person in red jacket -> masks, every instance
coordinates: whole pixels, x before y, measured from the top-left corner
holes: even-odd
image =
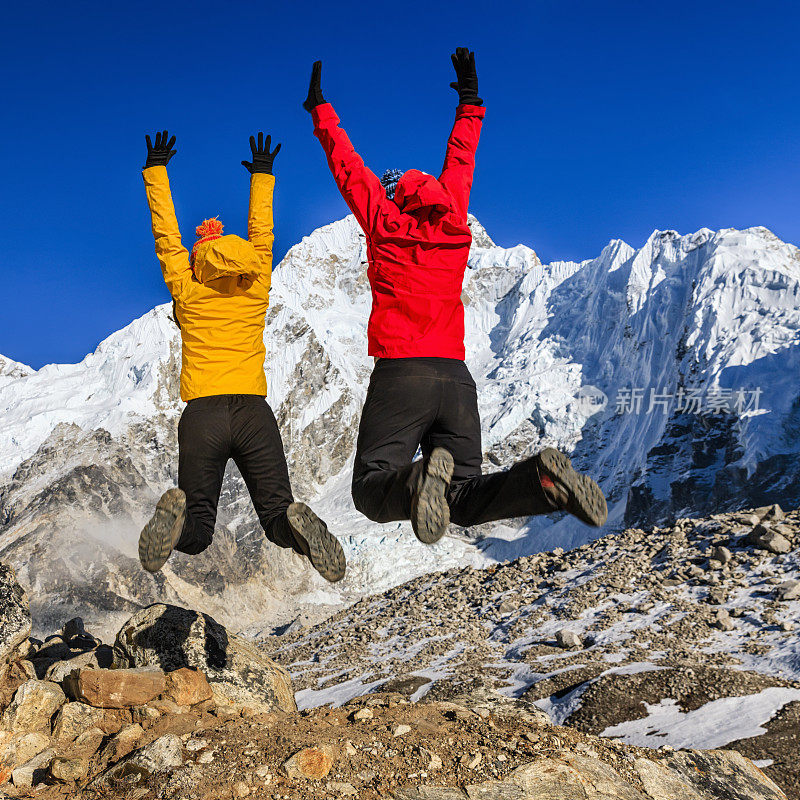
[[[336,184],[366,235],[369,279],[373,301],[368,326],[369,354],[376,358],[359,428],[352,486],[355,507],[372,520],[380,522],[409,519],[418,538],[429,545],[442,537],[450,521],[462,526],[502,519],[566,510],[588,525],[601,526],[607,518],[606,500],[594,480],[574,470],[567,456],[550,447],[502,472],[482,475],[481,434],[475,383],[464,361],[464,309],[460,294],[472,238],[467,218],[476,151],[485,110],[479,96],[474,54],[464,47],[451,56],[458,80],[450,84],[458,92],[459,102],[441,173],[438,178],[413,168],[401,174],[392,197],[356,152],[330,103],[325,102],[321,89],[321,61],[314,64],[305,108],[313,115],[314,131],[324,150]],[[419,447],[423,459],[413,461]]]

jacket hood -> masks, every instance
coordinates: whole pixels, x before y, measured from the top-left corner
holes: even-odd
[[[224,277],[237,277],[254,278],[259,274],[260,264],[258,254],[253,244],[235,235],[228,235],[200,244],[195,253],[193,266],[195,277],[203,284]]]
[[[423,209],[427,209],[445,212],[451,210],[452,202],[450,196],[442,184],[434,177],[419,170],[413,169],[405,172],[399,180],[395,191],[394,200],[403,212],[411,212]]]

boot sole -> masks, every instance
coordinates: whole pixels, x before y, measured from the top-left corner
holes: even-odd
[[[539,454],[539,465],[548,476],[562,484],[568,491],[567,511],[586,524],[599,528],[606,522],[608,514],[606,500],[599,486],[589,476],[575,471],[569,458],[564,454],[552,448],[547,448]]]
[[[344,577],[346,569],[346,563],[344,551],[338,540],[329,532],[325,523],[304,503],[296,502],[290,505],[286,511],[287,517],[295,532],[306,541],[309,551],[309,560],[318,573],[329,582],[337,582]]]
[[[425,544],[433,544],[441,539],[450,523],[450,511],[447,499],[447,493],[454,469],[453,456],[445,448],[435,448],[428,461],[425,472],[421,479],[422,484],[415,496],[415,500],[411,518],[412,527],[417,538]]]
[[[144,569],[150,572],[157,572],[166,562],[179,540],[183,529],[186,512],[186,495],[181,489],[173,488],[165,492],[158,501],[153,517],[142,529],[139,540],[139,558]]]

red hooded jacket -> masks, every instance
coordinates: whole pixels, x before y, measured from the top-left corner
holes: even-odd
[[[414,169],[405,172],[399,180],[393,201],[389,199],[377,176],[365,166],[346,135],[332,106],[326,102],[313,109],[314,132],[326,152],[330,169],[343,196],[366,235],[368,255],[368,276],[374,298],[368,328],[369,355],[391,358],[430,356],[464,360],[464,310],[461,298],[462,284],[472,238],[467,222],[468,203],[484,110],[483,106],[459,105],[439,180]]]

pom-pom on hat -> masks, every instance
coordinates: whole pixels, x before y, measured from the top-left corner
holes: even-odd
[[[223,234],[223,223],[217,218],[211,218],[203,221],[200,225],[196,227],[196,233],[197,239],[193,246],[191,254],[191,259],[193,260],[197,249],[202,243],[221,238]]]

